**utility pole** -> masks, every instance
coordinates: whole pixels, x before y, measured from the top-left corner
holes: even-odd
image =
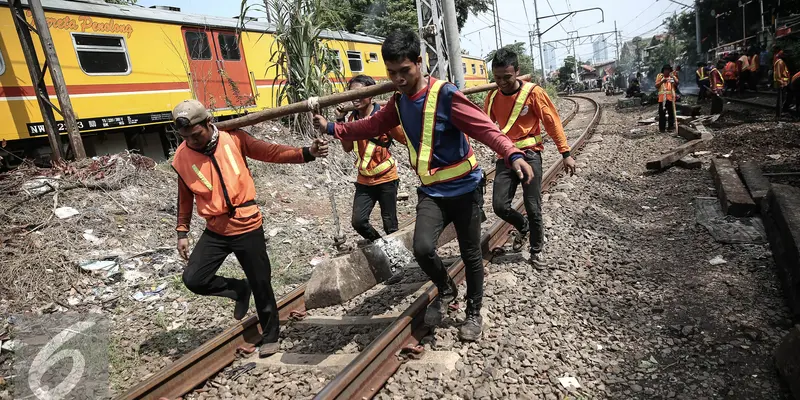
[[[494,23],[497,42],[497,49],[503,48],[503,44],[500,26],[500,19],[496,0],[493,0],[493,9]]]
[[[442,22],[440,16],[442,14],[439,1],[434,0],[416,0],[419,29],[419,34],[421,42],[421,55],[423,62],[423,73],[428,73],[438,79],[447,80],[449,63],[445,44],[442,39],[444,36]],[[429,69],[424,62],[426,55],[430,64]],[[463,70],[459,64],[459,69]]]
[[[701,46],[701,35],[700,18],[699,11],[700,13],[699,0],[695,0],[695,8],[696,40],[696,51],[698,56],[698,60],[703,61],[703,54]]]
[[[464,75],[462,66],[461,55],[460,40],[455,7],[454,0],[442,0],[443,13],[444,17],[444,29],[446,42],[449,54],[448,54],[451,78],[453,83],[460,89],[464,89]]]
[[[50,159],[57,162],[61,160],[60,134],[53,110],[64,118],[64,124],[76,159],[80,160],[86,157],[78,126],[49,29],[40,0],[28,0],[35,27],[26,20],[22,0],[9,0],[9,8],[15,25],[32,81],[32,85],[35,92],[52,152]],[[57,107],[50,101],[45,81],[45,73],[49,69],[57,99],[61,109]],[[44,67],[40,65],[33,41],[31,31],[39,36],[45,59]]]
[[[617,25],[616,21],[614,21],[615,45],[616,50],[615,51],[615,58],[618,62],[619,60],[620,53],[619,44],[619,35],[617,29]]]
[[[538,38],[538,44],[540,56],[540,63],[543,75],[542,78],[543,85],[546,81],[546,75],[544,65],[543,48],[541,38],[542,34],[540,28],[540,23],[538,13],[538,5],[536,0],[534,0],[534,7],[536,23],[536,34]]]

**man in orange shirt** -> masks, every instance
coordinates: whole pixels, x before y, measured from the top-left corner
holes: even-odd
[[[358,174],[353,203],[351,223],[353,228],[366,240],[371,242],[381,238],[380,234],[370,223],[369,219],[376,202],[379,203],[384,233],[390,234],[398,230],[397,207],[397,195],[399,184],[396,162],[389,151],[392,139],[389,133],[382,133],[373,138],[354,141],[340,141],[345,152],[355,152]],[[343,106],[337,107],[337,122],[347,122],[369,117],[379,110],[380,106],[372,101],[372,97],[355,100],[351,103],[357,108],[348,116],[340,110]],[[366,75],[359,75],[348,81],[348,91],[374,85],[374,79]],[[393,268],[393,275],[386,281],[390,284],[398,282],[402,276],[401,270]],[[402,137],[401,132],[394,132],[394,136]]]
[[[544,123],[547,132],[553,140],[562,156],[565,170],[574,175],[575,162],[570,153],[570,149],[556,108],[543,88],[533,83],[524,83],[518,79],[519,71],[518,55],[510,49],[502,48],[496,52],[492,62],[492,72],[499,89],[490,92],[486,98],[484,109],[489,118],[497,124],[501,131],[512,140],[517,148],[524,152],[524,159],[534,171],[534,177],[529,184],[524,183],[499,154],[496,166],[492,201],[495,214],[515,227],[518,232],[511,247],[516,251],[521,250],[525,243],[525,238],[529,235],[531,262],[535,264],[542,264],[544,260],[542,253],[544,241],[544,231],[541,212],[541,195],[542,163],[541,152],[544,148],[539,123]],[[511,207],[513,198],[521,182],[527,218]]]
[[[183,281],[187,288],[196,294],[225,297],[235,300],[234,318],[240,320],[246,315],[252,292],[263,334],[259,351],[261,356],[268,356],[278,351],[279,325],[276,300],[271,286],[271,269],[265,243],[261,212],[255,201],[255,185],[246,162],[247,157],[266,162],[283,163],[303,163],[328,155],[327,142],[317,138],[310,147],[298,148],[269,143],[255,139],[242,130],[220,131],[211,122],[211,115],[198,100],[185,100],[176,106],[173,112],[174,123],[183,141],[176,151],[172,165],[178,175],[177,250],[189,262],[183,273]],[[206,219],[206,228],[190,255],[188,236],[193,206],[196,202],[198,215]],[[246,276],[246,280],[225,278],[215,274],[230,253],[234,253]]]
[[[789,71],[784,60],[784,53],[782,49],[776,46],[773,51],[774,55],[773,68],[773,77],[778,93],[776,109],[776,114],[779,119],[783,111],[788,111],[791,93],[789,89],[790,77]]]

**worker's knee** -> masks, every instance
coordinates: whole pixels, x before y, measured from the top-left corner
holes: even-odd
[[[413,252],[415,259],[420,260],[431,258],[436,255],[436,246],[434,241],[428,240],[415,240],[413,244]]]
[[[198,274],[191,268],[186,268],[183,273],[182,278],[183,282],[187,289],[196,294],[203,295],[208,294],[208,279]]]
[[[506,200],[502,199],[493,198],[492,205],[495,214],[501,218],[505,218],[511,214],[511,207]]]
[[[354,230],[359,233],[361,233],[368,230],[370,226],[369,219],[367,218],[363,218],[355,216],[354,216],[351,221],[351,225]]]

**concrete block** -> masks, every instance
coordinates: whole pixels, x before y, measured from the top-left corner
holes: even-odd
[[[369,245],[362,248],[356,249],[351,253],[327,260],[316,266],[307,284],[304,297],[307,309],[320,308],[343,303],[368,290],[391,276],[391,266],[388,258],[382,249],[375,245]],[[413,248],[414,223],[413,223],[386,237],[400,241],[409,250]],[[440,246],[456,238],[455,231],[451,223],[441,234],[438,242]]]
[[[800,318],[800,188],[784,185],[772,184],[765,200],[761,204],[764,223],[779,278],[788,304],[793,313],[795,318]]]
[[[284,368],[288,370],[309,370],[330,373],[337,373],[354,360],[358,355],[357,353],[345,354],[308,354],[286,353],[277,353],[269,357],[263,358],[251,357],[257,366]],[[425,351],[419,359],[410,359],[404,362],[400,368],[410,368],[418,371],[431,368],[435,371],[442,372],[452,372],[460,358],[458,353],[450,351]]]
[[[632,98],[618,99],[617,106],[619,108],[629,108],[639,106],[641,106],[641,98],[636,97]]]
[[[800,325],[795,325],[781,341],[774,352],[774,357],[779,374],[788,386],[793,398],[800,399]]]
[[[770,184],[768,179],[763,174],[759,165],[749,161],[746,161],[739,164],[739,172],[752,197],[756,204],[760,204],[767,194],[768,193]]]
[[[730,160],[721,158],[712,159],[711,171],[715,184],[722,209],[726,214],[738,217],[745,217],[753,215],[756,210],[756,206],[738,175]]]
[[[702,166],[702,161],[690,155],[687,155],[675,162],[676,166],[687,169],[700,169]]]
[[[697,117],[700,113],[701,107],[694,105],[678,104],[676,107],[679,115]]]
[[[687,125],[678,124],[678,135],[688,140],[696,140],[701,138],[702,134],[697,130]]]

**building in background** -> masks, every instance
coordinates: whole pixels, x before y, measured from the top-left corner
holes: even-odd
[[[557,62],[556,64],[555,47],[551,44],[545,44],[543,49],[544,57],[544,61],[545,67],[547,71],[552,71],[558,68]]]
[[[597,63],[608,60],[608,45],[604,34],[603,36],[599,37],[592,43],[593,49],[593,62]]]

